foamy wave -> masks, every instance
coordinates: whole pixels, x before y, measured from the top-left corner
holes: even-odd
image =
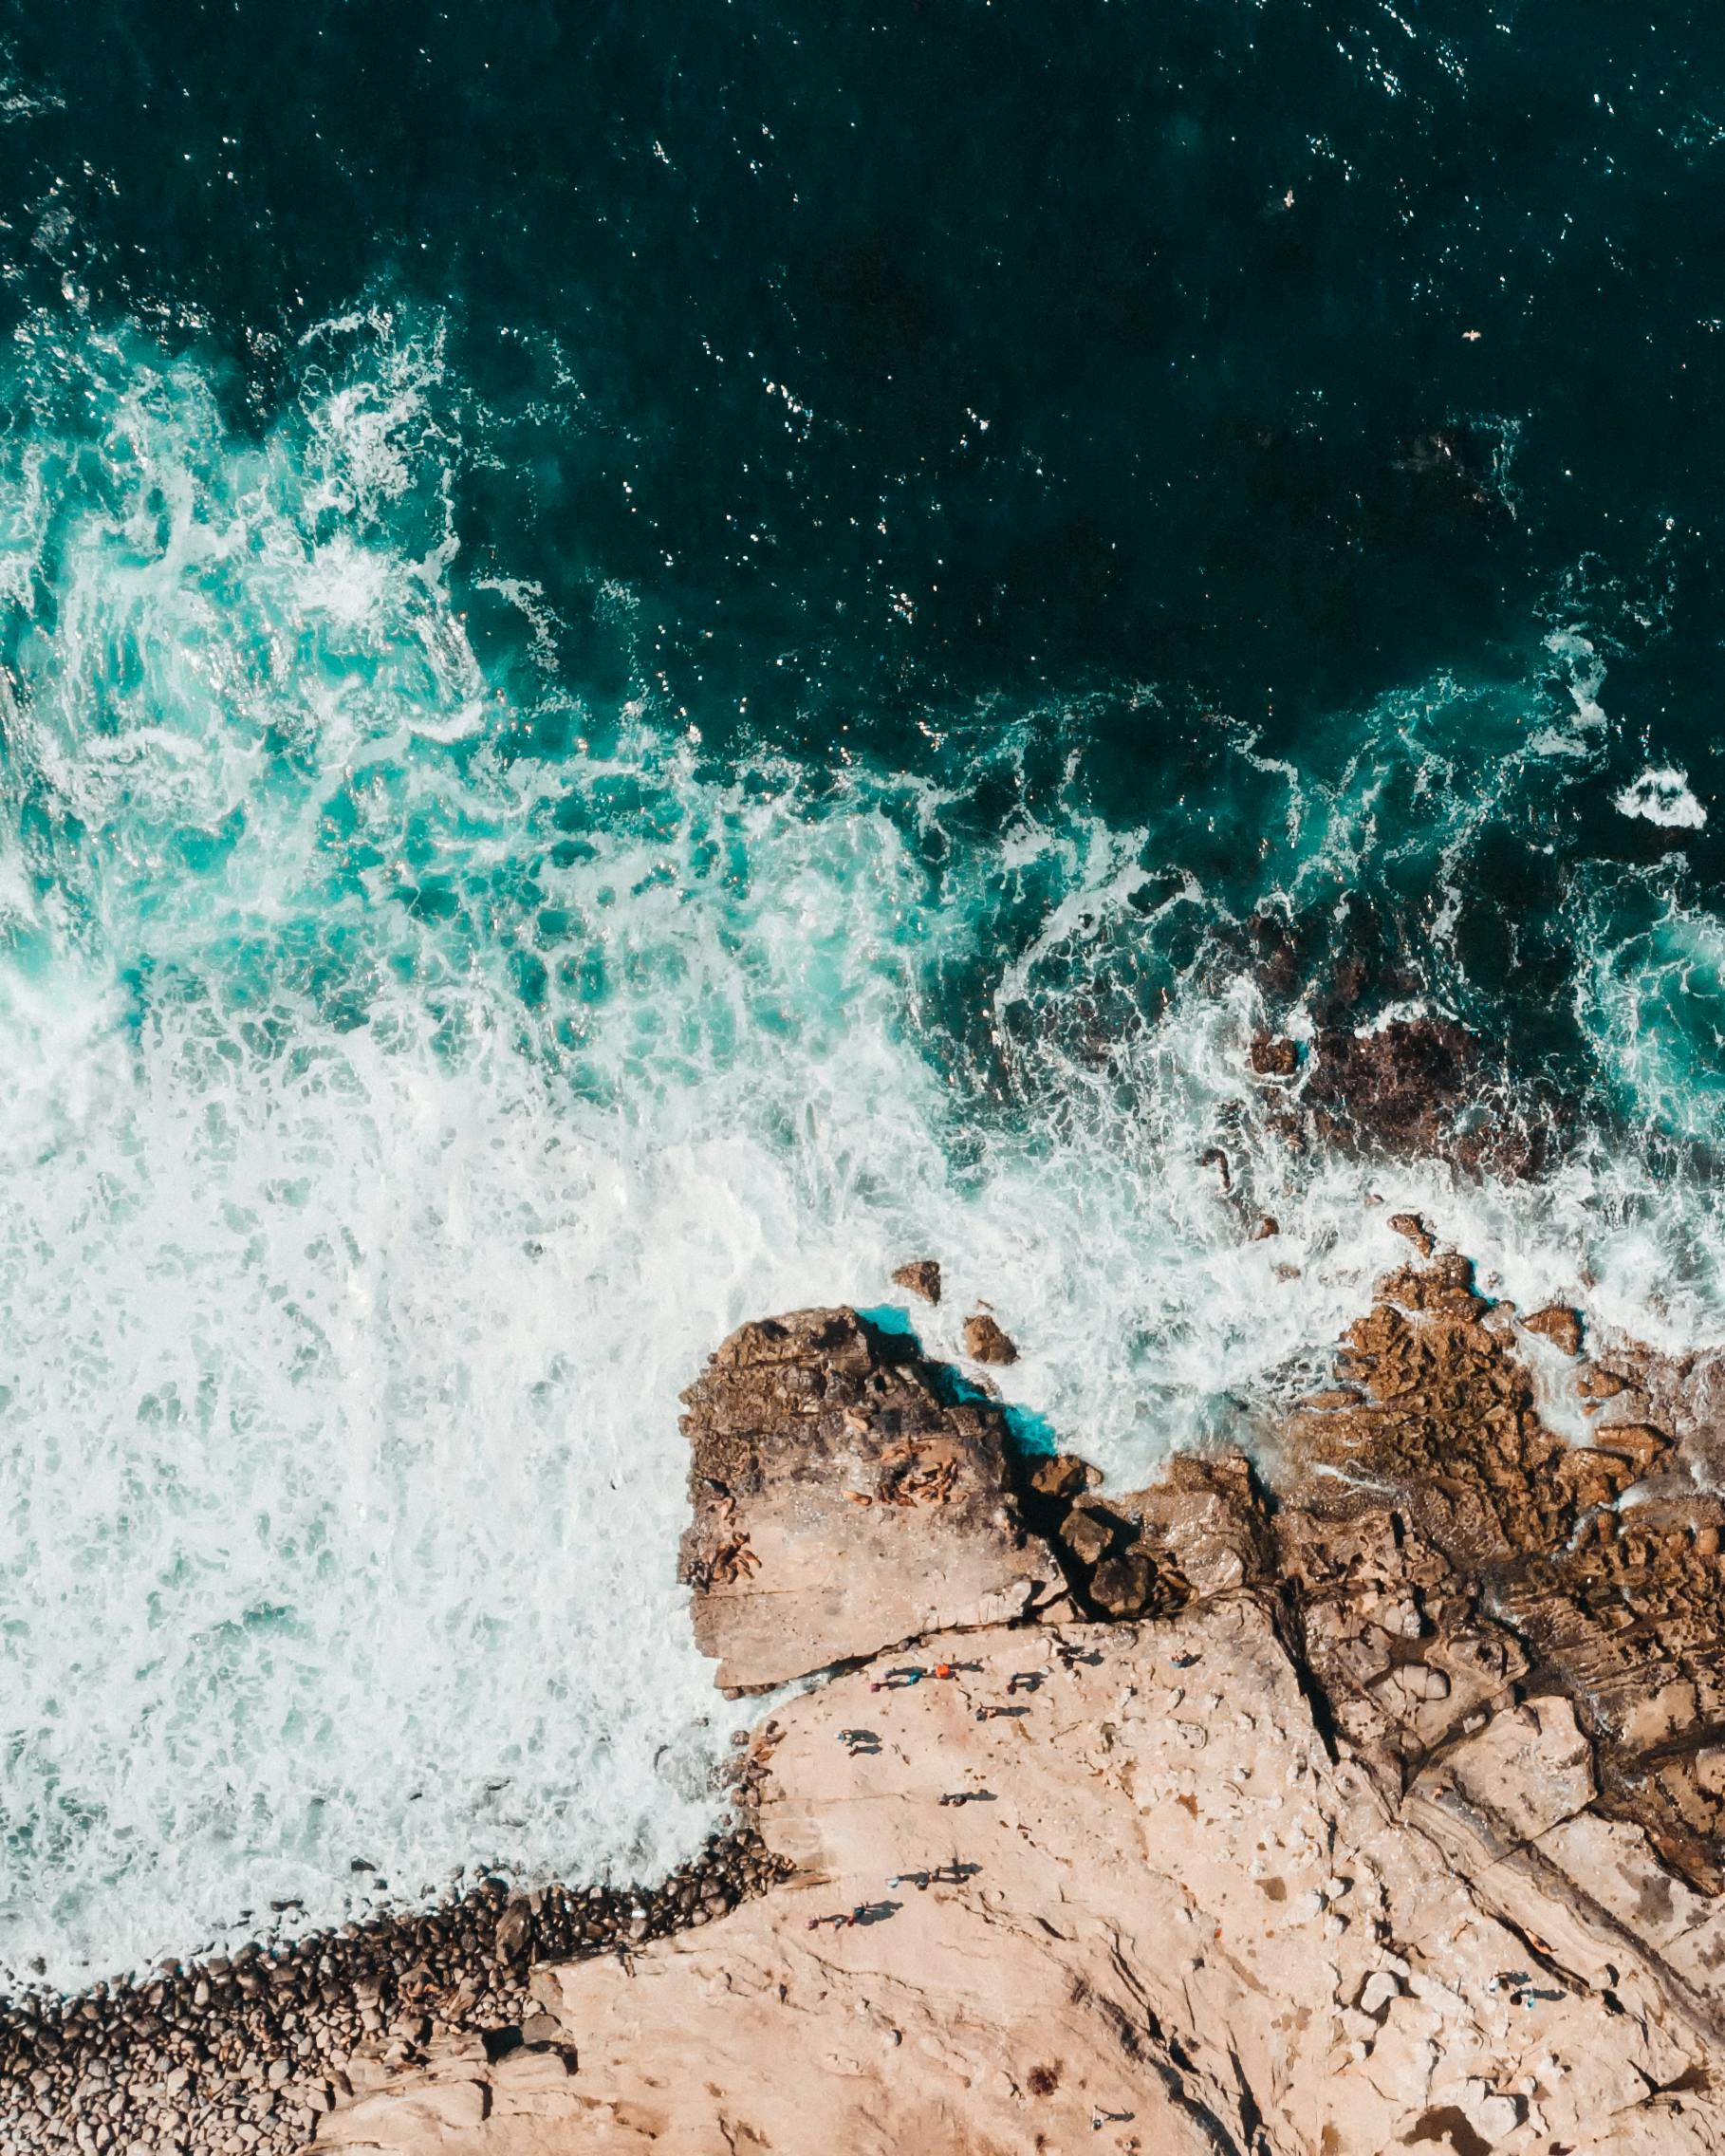
[[[1663,828],[1701,829],[1707,822],[1706,810],[1689,789],[1686,772],[1674,768],[1649,768],[1613,797],[1615,808],[1627,817],[1639,817]]]
[[[322,329],[300,401],[261,442],[234,439],[198,369],[121,341],[26,342],[0,488],[0,579],[10,678],[0,817],[0,1270],[9,1318],[0,1376],[0,1561],[23,1616],[0,1632],[8,1701],[2,1960],[67,1981],[187,1948],[293,1899],[310,1923],[344,1914],[363,1858],[408,1898],[470,1864],[584,1872],[658,1868],[691,1849],[714,1817],[708,1776],[733,1723],[690,1642],[671,1568],[683,1502],[677,1391],[741,1319],[818,1301],[880,1302],[895,1263],[938,1255],[950,1300],[918,1322],[938,1354],[984,1295],[1025,1350],[1001,1388],[1127,1482],[1196,1437],[1250,1432],[1254,1409],[1322,1355],[1403,1248],[1386,1216],[1417,1207],[1518,1301],[1567,1295],[1641,1332],[1713,1335],[1725,1307],[1712,1195],[1659,1191],[1634,1153],[1581,1145],[1544,1187],[1508,1190],[1290,1149],[1245,1060],[1267,1011],[1252,985],[1205,961],[1243,900],[1196,803],[1153,830],[1114,830],[1068,787],[979,835],[960,769],[945,784],[759,755],[724,768],[644,706],[606,716],[548,687],[584,754],[540,758],[474,658],[451,586],[459,406],[437,329],[375,311]],[[1492,786],[1533,784],[1523,713],[1445,683],[1371,715],[1340,770],[1303,772],[1231,733],[1229,781],[1261,846],[1247,880],[1265,903],[1322,907],[1369,871],[1426,878],[1439,961]],[[1615,975],[1588,1011],[1606,1040],[1624,1009]],[[993,727],[977,764],[1018,753]]]

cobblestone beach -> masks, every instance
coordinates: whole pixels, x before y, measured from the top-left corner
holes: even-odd
[[[433,2044],[477,2033],[494,2058],[533,2038],[528,1979],[534,1962],[619,1954],[723,1915],[778,1877],[781,1868],[749,1829],[714,1839],[700,1857],[650,1890],[551,1886],[522,1892],[495,1877],[425,1912],[380,1916],[277,1945],[257,1943],[197,1962],[168,1962],[131,1983],[101,1984],[71,1998],[22,1995],[0,2008],[0,2156],[32,2156],[62,2149],[132,2156],[268,2156],[306,2147],[325,2111],[417,2061]]]

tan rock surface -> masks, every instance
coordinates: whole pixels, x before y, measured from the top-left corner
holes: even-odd
[[[978,1665],[904,1691],[871,1693],[869,1670],[842,1677],[786,1708],[757,1740],[759,1820],[770,1845],[798,1863],[794,1881],[719,1923],[637,1956],[541,1969],[534,1979],[566,2051],[449,2060],[325,2120],[319,2146],[486,2156],[656,2149],[706,2156],[755,2148],[875,2156],[1093,2148],[1184,2156],[1251,2149],[1363,2156],[1403,2146],[1504,2154],[1725,2148],[1717,2106],[1700,2088],[1717,1987],[1692,1982],[1716,1934],[1710,1905],[1686,1897],[1651,1920],[1635,1912],[1655,1875],[1639,1836],[1581,1814],[1592,1783],[1567,1702],[1512,1711],[1453,1758],[1418,1811],[1400,1820],[1358,1765],[1328,1757],[1268,1608],[1237,1592],[1158,1623],[946,1636],[920,1651]],[[1622,1881],[1617,1909],[1574,1889],[1574,1863]],[[1575,1829],[1631,1837],[1607,1854],[1563,1839]],[[811,1931],[807,1920],[862,1905],[876,1921]],[[853,1749],[840,1733],[862,1728],[880,1743]],[[1024,1710],[978,1723],[979,1705]]]
[[[1045,1546],[1024,1535],[1007,1469],[1005,1418],[992,1402],[948,1403],[913,1343],[878,1332],[848,1310],[813,1310],[743,1327],[724,1344],[685,1396],[693,1523],[682,1542],[681,1575],[694,1588],[693,1621],[698,1646],[718,1661],[721,1686],[759,1691],[937,1630],[1011,1619],[1062,1584]]]
[[[1657,2156],[1725,2150],[1725,2103],[1712,2083],[1725,2029],[1725,1901],[1716,1900],[1725,1787],[1720,1715],[1725,1557],[1693,1450],[1717,1427],[1713,1403],[1684,1419],[1669,1369],[1627,1350],[1582,1370],[1580,1397],[1599,1403],[1594,1444],[1575,1448],[1542,1423],[1513,1323],[1475,1293],[1467,1265],[1452,1255],[1396,1273],[1349,1336],[1336,1385],[1290,1422],[1271,1500],[1241,1458],[1179,1460],[1148,1491],[1093,1494],[1080,1461],[1048,1462],[1023,1502],[1070,1554],[1077,1594],[1137,1596],[1133,1620],[937,1631],[790,1701],[757,1732],[743,1783],[755,1825],[792,1875],[719,1922],[617,1958],[538,1968],[536,2044],[495,2064],[455,2048],[357,2095],[322,2123],[319,2145],[455,2156],[774,2150],[998,2156],[1086,2149],[1250,2156],[1368,2156],[1401,2147],[1473,2156]],[[907,1429],[961,1462],[987,1564],[1047,1589],[1052,1567],[1023,1535],[990,1411],[943,1408],[935,1375],[837,1312],[739,1333],[690,1398],[697,1470],[724,1482],[697,1541],[738,1517],[784,1569],[696,1593],[696,1618],[785,1663],[796,1652],[721,1608],[784,1579],[783,1627],[809,1621],[823,1650],[954,1590],[914,1579],[909,1551],[944,1569],[962,1541],[961,1512],[928,1503],[841,1536],[839,1601],[820,1592],[817,1543],[793,1558],[793,1533],[873,1513],[829,1495],[846,1477],[930,1473],[926,1452],[890,1453]],[[902,1688],[871,1689],[910,1664],[926,1673]],[[965,1574],[964,1622],[987,1605]]]

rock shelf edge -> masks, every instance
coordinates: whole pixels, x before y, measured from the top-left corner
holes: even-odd
[[[1573,1312],[1518,1313],[1475,1293],[1470,1266],[1424,1233],[1339,1348],[1334,1385],[1291,1405],[1263,1454],[1178,1459],[1146,1490],[1112,1492],[1078,1458],[1016,1459],[998,1405],[849,1310],[811,1310],[742,1328],[686,1394],[692,1520],[678,1554],[697,1639],[735,1693],[820,1679],[764,1713],[739,1758],[737,1831],[650,1901],[558,1890],[522,1899],[499,1884],[350,1953],[365,1978],[308,1966],[341,2045],[302,2057],[309,1998],[288,1978],[287,2072],[264,2056],[256,2017],[277,2008],[269,1957],[222,1971],[226,2038],[186,2035],[200,2010],[127,1994],[168,2032],[128,2028],[119,2053],[152,2072],[170,2042],[204,2043],[196,2113],[159,2085],[139,2107],[84,2061],[69,2122],[26,2074],[16,2002],[0,2026],[7,2091],[29,2091],[39,2139],[9,2120],[0,2149],[324,2147],[444,2156],[817,2149],[990,2156],[1093,2148],[1174,2156],[1372,2156],[1391,2147],[1521,2156],[1725,2151],[1720,2044],[1725,2022],[1725,1510],[1713,1496],[1725,1448],[1725,1380],[1713,1366],[1587,1338]],[[1586,1441],[1557,1436],[1541,1409],[1554,1375],[1586,1404]]]

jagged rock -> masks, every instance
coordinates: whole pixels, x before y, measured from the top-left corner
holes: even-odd
[[[1593,1435],[1594,1450],[1621,1458],[1628,1466],[1635,1480],[1644,1477],[1670,1448],[1671,1440],[1665,1433],[1645,1423],[1618,1422],[1596,1426]]]
[[[1157,1584],[1156,1571],[1145,1555],[1135,1552],[1107,1558],[1098,1564],[1089,1583],[1089,1595],[1096,1608],[1111,1617],[1123,1618],[1141,1615],[1148,1608]]]
[[[1038,1460],[1029,1471],[1027,1478],[1029,1489],[1040,1496],[1050,1499],[1072,1499],[1093,1486],[1101,1479],[1099,1471],[1076,1455],[1050,1455]]]
[[[685,1397],[694,1521],[682,1543],[680,1575],[693,1589],[696,1644],[720,1661],[719,1682],[731,1690],[756,1691],[934,1630],[1015,1617],[1059,1575],[1047,1548],[1024,1530],[1010,1482],[1004,1416],[989,1403],[950,1403],[937,1371],[908,1342],[879,1332],[848,1310],[808,1311],[744,1327],[727,1341]]]
[[[1579,1313],[1572,1309],[1560,1306],[1551,1306],[1535,1312],[1522,1320],[1525,1329],[1552,1342],[1572,1358],[1581,1354],[1583,1340],[1583,1325]]]
[[[1436,1239],[1417,1214],[1399,1213],[1389,1217],[1386,1225],[1394,1232],[1411,1241],[1422,1255],[1430,1255],[1436,1247]]]
[[[1293,1422],[1277,1492],[1276,1537],[1283,1583],[1300,1605],[1312,1671],[1363,1755],[1403,1775],[1465,1730],[1475,1713],[1502,1705],[1524,1677],[1569,1701],[1598,1754],[1598,1812],[1641,1826],[1665,1862],[1708,1893],[1725,1888],[1725,1793],[1707,1756],[1725,1710],[1725,1564],[1719,1553],[1720,1505],[1695,1487],[1709,1480],[1697,1459],[1679,1500],[1619,1505],[1654,1469],[1675,1481],[1685,1465],[1668,1432],[1626,1413],[1646,1389],[1625,1385],[1596,1422],[1590,1445],[1573,1446],[1544,1424],[1512,1336],[1473,1291],[1468,1264],[1453,1254],[1388,1276],[1374,1310],[1351,1328],[1340,1369],[1361,1395],[1344,1405],[1309,1405]],[[1429,1690],[1409,1672],[1435,1672],[1444,1683]]]
[[[966,1319],[963,1329],[965,1352],[977,1362],[992,1366],[1008,1366],[1018,1361],[1017,1347],[991,1315],[981,1311]]]
[[[1299,1053],[1296,1044],[1290,1039],[1260,1034],[1251,1042],[1248,1052],[1250,1066],[1256,1075],[1288,1078],[1296,1076],[1299,1067]]]
[[[1099,1507],[1074,1504],[1060,1527],[1060,1537],[1081,1565],[1094,1567],[1114,1549],[1121,1537],[1122,1523]]]
[[[931,1305],[938,1305],[941,1299],[942,1284],[941,1268],[937,1261],[930,1259],[912,1260],[899,1268],[891,1275],[894,1284],[901,1287]]]
[[[1169,1460],[1159,1480],[1146,1489],[1108,1498],[1111,1507],[1137,1524],[1139,1551],[1152,1561],[1159,1582],[1159,1608],[1176,1607],[1188,1596],[1207,1597],[1271,1579],[1274,1568],[1268,1518],[1248,1459],[1237,1452],[1208,1457],[1177,1455]]]

